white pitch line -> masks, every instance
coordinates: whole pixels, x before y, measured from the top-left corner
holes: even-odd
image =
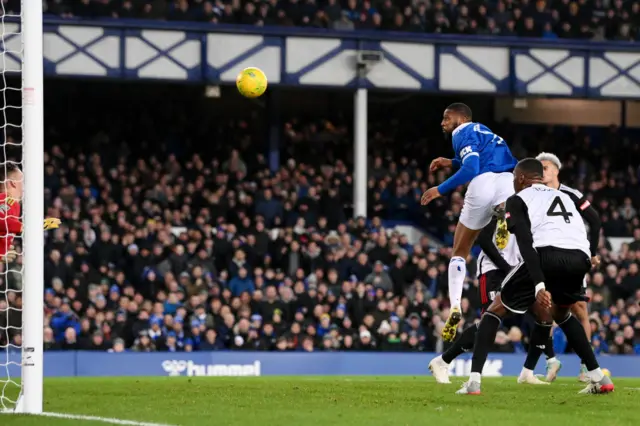
[[[104,423],[117,425],[138,426],[173,426],[173,425],[157,423],[135,421],[131,420],[126,420],[114,418],[109,418],[96,416],[82,415],[60,413],[48,412],[44,412],[39,414],[27,414],[31,416],[58,418],[70,420],[74,420],[91,421]],[[0,414],[19,414],[17,413],[4,412],[0,411]]]

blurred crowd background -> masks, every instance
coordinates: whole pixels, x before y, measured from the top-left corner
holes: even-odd
[[[636,41],[640,38],[640,2],[632,0],[491,0],[484,2],[461,0],[377,0],[119,0],[45,0],[46,12],[68,18],[126,18],[183,21],[196,21],[215,24],[239,24],[259,26],[298,26],[347,30],[362,29],[454,34],[487,35],[605,40]],[[19,8],[19,0],[3,0],[8,10]]]
[[[448,172],[428,173],[430,159],[453,154],[439,127],[441,112],[450,102],[463,101],[473,106],[477,118],[503,137],[519,159],[543,151],[555,152],[563,161],[562,181],[586,193],[600,213],[603,223],[599,251],[603,264],[588,275],[594,349],[599,353],[640,354],[640,219],[640,136],[626,129],[532,126],[493,121],[493,100],[459,96],[377,94],[370,98],[368,137],[368,217],[353,218],[353,120],[350,94],[339,92],[317,93],[312,100],[301,91],[278,90],[278,97],[249,102],[223,87],[222,100],[204,98],[201,87],[72,81],[47,82],[45,98],[45,187],[47,215],[62,218],[62,228],[45,236],[45,350],[152,351],[255,350],[278,351],[443,351],[440,331],[448,314],[447,271],[453,234],[462,205],[464,187],[424,208],[419,205],[421,192],[445,179]],[[159,0],[45,0],[47,12],[67,18],[127,18],[245,24],[563,38],[638,40],[639,2],[619,0],[494,1],[483,2],[451,1],[285,0],[253,1]],[[0,346],[20,347],[22,256],[17,257],[0,276]],[[525,316],[505,321],[492,350],[502,352],[525,352],[531,320]],[[464,296],[462,329],[477,321],[480,313],[475,258],[470,257]],[[570,351],[562,332],[554,330],[557,352]],[[5,14],[17,13],[20,1],[4,0],[0,3]],[[633,241],[620,247],[610,241],[623,236]],[[15,142],[20,136],[7,129],[5,142]],[[422,231],[419,237],[407,231],[407,223]],[[3,145],[9,159],[17,145]]]
[[[288,102],[299,114],[284,111],[278,126],[280,166],[270,168],[264,136],[273,130],[264,104],[238,100],[238,105],[204,98],[196,88],[123,85],[73,82],[52,84],[45,97],[46,125],[45,185],[47,215],[62,218],[62,229],[47,233],[45,252],[45,346],[46,350],[155,351],[250,350],[281,351],[440,351],[445,347],[439,336],[448,313],[447,272],[453,230],[462,205],[464,187],[424,208],[418,204],[422,190],[445,179],[446,173],[429,174],[428,165],[433,156],[450,154],[450,142],[444,140],[439,127],[440,112],[452,99],[417,96],[393,105],[373,97],[370,109],[368,218],[352,218],[353,132],[350,105],[339,97],[323,109],[320,95],[306,112],[294,99]],[[592,129],[518,125],[493,121],[477,107],[478,118],[504,137],[519,158],[542,151],[555,151],[564,163],[562,180],[587,194],[602,216],[601,267],[589,274],[594,348],[603,353],[640,353],[640,274],[640,224],[637,213],[640,196],[640,148],[637,137],[618,128]],[[492,350],[503,352],[524,352],[531,320],[517,317],[506,321]],[[464,329],[479,319],[475,258],[470,257],[464,297]],[[19,305],[21,257],[8,267],[2,288],[10,290],[0,300],[0,310]],[[0,317],[0,344],[20,344],[20,311],[12,310]],[[414,242],[396,225],[411,222],[426,233]],[[610,237],[633,236],[633,242],[612,251]],[[563,333],[557,332],[556,347],[560,353],[568,351]],[[56,106],[62,103],[75,112],[72,116]],[[90,107],[81,99],[92,98]]]

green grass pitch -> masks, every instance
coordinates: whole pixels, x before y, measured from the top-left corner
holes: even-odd
[[[577,395],[583,386],[574,379],[559,380],[549,386],[518,385],[514,378],[483,379],[483,394],[478,396],[454,395],[463,378],[453,378],[453,385],[437,385],[431,377],[310,377],[206,378],[168,377],[164,378],[93,378],[49,379],[45,380],[45,412],[85,415],[186,426],[194,425],[237,426],[269,425],[288,426],[352,426],[481,425],[500,426],[535,425],[626,426],[638,423],[638,402],[640,398],[640,380],[615,379],[616,391],[608,395]],[[92,421],[11,415],[0,415],[1,426],[41,426],[100,424]]]

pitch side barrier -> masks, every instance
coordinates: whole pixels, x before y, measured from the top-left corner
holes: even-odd
[[[292,352],[287,353],[218,351],[214,352],[172,353],[165,352],[147,353],[117,353],[78,351],[63,352],[44,352],[44,377],[150,376],[298,376],[361,375],[379,376],[388,375],[426,376],[430,374],[427,367],[428,361],[436,354],[430,353],[370,353],[352,352],[314,353]],[[486,377],[516,376],[520,373],[525,354],[490,354],[483,373]],[[640,356],[628,355],[598,356],[601,367],[610,369],[615,377],[640,378]],[[579,372],[580,360],[574,355],[560,355],[563,365],[560,376],[573,377]],[[467,354],[452,362],[451,373],[455,376],[467,376],[471,371],[471,356]],[[19,377],[19,369],[10,365],[9,370],[10,377]],[[544,373],[544,362],[538,364],[537,372]],[[19,361],[20,356],[17,352],[14,357]]]

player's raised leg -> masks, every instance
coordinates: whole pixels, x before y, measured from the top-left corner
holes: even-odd
[[[495,208],[505,202],[507,198],[513,194],[513,175],[509,173],[486,173],[473,179],[468,186],[458,224],[455,230],[452,257],[449,265],[448,276],[449,296],[451,304],[451,313],[442,331],[444,341],[451,341],[455,336],[458,324],[461,318],[461,314],[459,309],[465,278],[467,273],[466,266],[466,260],[481,231],[491,222]],[[486,189],[492,187],[492,192]]]
[[[469,255],[473,245],[482,228],[476,230],[467,228],[462,222],[459,222],[455,230],[452,257],[449,264],[448,275],[448,279],[449,297],[451,305],[450,315],[442,331],[442,336],[445,341],[452,341],[455,337],[457,331],[457,327],[462,317],[460,307],[465,278],[467,274],[466,263],[466,259]]]
[[[454,159],[439,158],[432,161],[429,171],[433,172],[444,167],[451,167],[458,170],[444,182],[437,187],[429,188],[421,198],[421,204],[426,205],[435,199],[454,190],[460,186],[469,183],[460,219],[454,237],[453,255],[449,267],[449,293],[451,305],[451,314],[442,332],[443,340],[453,341],[461,317],[460,302],[466,270],[466,259],[480,231],[490,222],[493,211],[493,207],[505,201],[513,192],[511,173],[517,163],[504,140],[484,125],[472,122],[472,111],[466,104],[455,103],[448,106],[444,111],[441,126],[445,135],[451,135],[454,154]]]
[[[511,264],[515,266],[518,262],[517,245],[514,238],[509,238],[510,234],[501,235],[501,227],[506,231],[506,224],[504,219],[496,218],[483,229],[478,238],[478,242],[482,250],[478,261],[479,279],[479,286],[478,290],[481,303],[482,312],[486,312],[500,291],[503,280],[511,269]],[[438,383],[451,383],[449,379],[449,371],[450,363],[461,354],[472,350],[478,328],[478,324],[473,324],[465,330],[459,338],[441,355],[431,360],[429,368]]]

